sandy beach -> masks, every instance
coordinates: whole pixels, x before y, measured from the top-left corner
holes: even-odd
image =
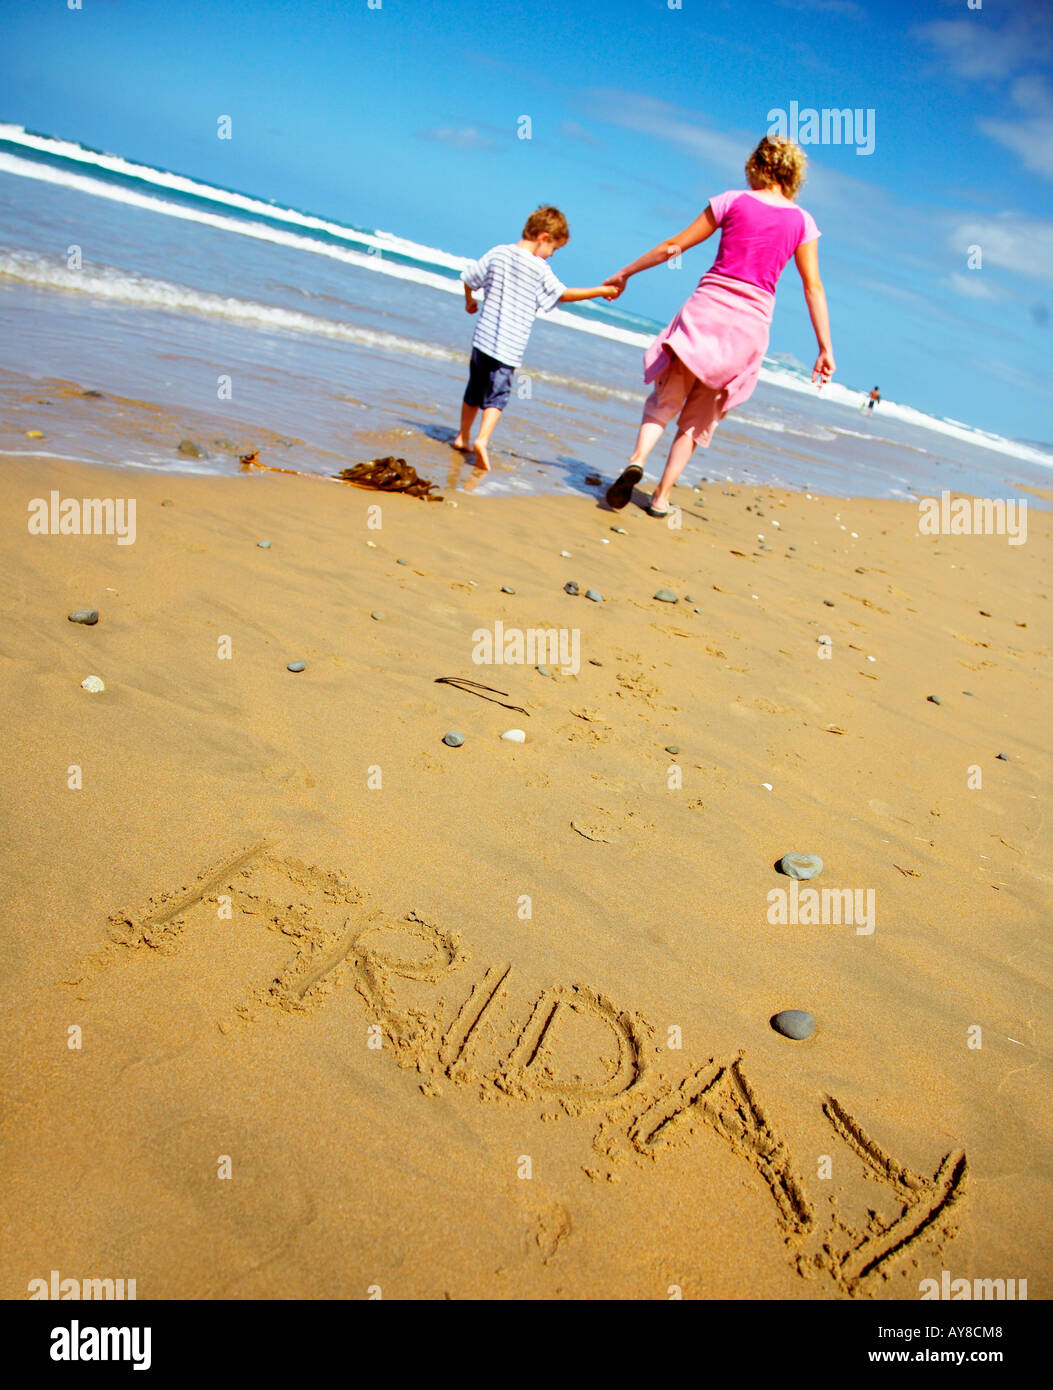
[[[1049,781],[1049,511],[1031,508],[1025,545],[997,536],[919,536],[917,505],[709,485],[678,489],[680,528],[578,496],[492,499],[448,490],[437,504],[302,477],[165,475],[2,457],[6,699],[3,977],[4,1015],[3,1297],[50,1275],[136,1279],[138,1298],[547,1298],[917,1299],[924,1278],[1026,1278],[1029,1298],[1050,1297],[1053,1237],[1036,1215],[1050,1208],[1048,833],[1039,798]],[[848,889],[874,907],[869,922],[772,922],[772,890],[791,891],[775,864],[790,851],[821,855],[824,870],[807,888]],[[136,537],[29,534],[28,505],[56,490],[62,498],[135,497]],[[580,670],[473,662],[478,631],[577,631]],[[813,1036],[795,1042],[773,1031],[771,1016],[792,1007],[814,1015]],[[85,606],[100,611],[94,627],[66,619]]]

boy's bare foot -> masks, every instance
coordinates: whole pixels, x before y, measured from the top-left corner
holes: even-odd
[[[487,446],[483,441],[477,440],[474,445],[473,449],[478,467],[484,471],[490,471],[490,465]]]
[[[451,442],[451,447],[462,452],[471,452],[472,448],[471,444],[463,438],[462,434],[458,434],[455,439]]]

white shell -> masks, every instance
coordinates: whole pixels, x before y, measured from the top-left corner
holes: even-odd
[[[524,743],[526,738],[524,731],[516,729],[509,729],[500,736],[504,740],[519,743]]]
[[[105,685],[102,679],[94,675],[90,675],[81,682],[82,688],[90,692],[97,693],[105,690]]]

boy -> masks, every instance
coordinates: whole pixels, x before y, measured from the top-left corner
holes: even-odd
[[[514,371],[521,363],[535,315],[559,304],[601,297],[613,299],[618,291],[609,284],[587,289],[566,289],[546,264],[551,255],[569,240],[569,227],[563,214],[553,206],[541,206],[527,220],[519,243],[496,246],[462,272],[467,312],[472,315],[480,308],[471,291],[483,288],[486,297],[473,339],[469,379],[462,406],[460,430],[452,445],[457,450],[474,453],[479,469],[490,470],[487,444],[511,392]],[[480,406],[483,410],[482,423],[473,447],[469,442],[469,432]]]

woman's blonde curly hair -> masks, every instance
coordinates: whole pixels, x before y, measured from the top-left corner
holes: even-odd
[[[802,149],[792,140],[780,136],[766,135],[758,144],[745,165],[747,177],[765,185],[777,185],[789,199],[794,199],[805,180],[806,157]]]

